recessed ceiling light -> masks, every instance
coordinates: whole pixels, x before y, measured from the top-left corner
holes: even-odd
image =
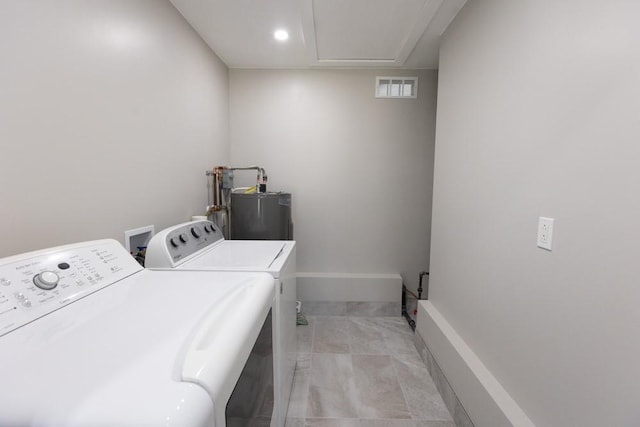
[[[288,39],[289,35],[287,31],[282,29],[279,29],[274,32],[274,38],[279,41],[284,41]]]

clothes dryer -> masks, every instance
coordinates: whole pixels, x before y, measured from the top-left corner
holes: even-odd
[[[198,220],[175,225],[157,233],[147,245],[145,267],[152,269],[170,269],[204,271],[265,272],[272,276],[275,291],[274,326],[275,391],[275,400],[277,425],[283,427],[285,423],[297,357],[296,329],[296,250],[295,241],[277,241],[225,240],[221,231],[214,223],[204,220]]]
[[[250,412],[262,425],[269,425],[273,414],[272,387],[256,388],[261,384],[268,384],[273,371],[268,349],[271,338],[270,315],[274,301],[273,278],[265,273],[229,273],[201,271],[145,271],[119,243],[113,240],[102,240],[59,247],[0,259],[0,426],[142,426],[146,425],[223,427],[232,425]],[[268,368],[260,373],[255,384],[250,384],[256,370],[252,363]],[[242,408],[238,402],[257,403],[253,409]],[[250,394],[242,396],[237,393],[248,390]]]

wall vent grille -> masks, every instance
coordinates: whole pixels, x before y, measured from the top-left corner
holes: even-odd
[[[418,77],[376,77],[375,98],[417,98]]]

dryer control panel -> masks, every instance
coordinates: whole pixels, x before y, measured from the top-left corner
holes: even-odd
[[[222,232],[213,222],[205,220],[199,220],[176,225],[162,231],[154,236],[148,244],[146,253],[145,266],[149,268],[173,268],[185,261],[203,249],[224,239]]]
[[[42,317],[94,292],[142,270],[140,266],[119,242],[113,240],[102,240],[58,247],[11,257],[0,259],[0,336],[1,336]]]

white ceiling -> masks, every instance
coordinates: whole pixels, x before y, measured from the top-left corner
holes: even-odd
[[[383,67],[419,69],[434,69],[438,67],[438,53],[440,36],[467,0],[171,0],[174,5],[218,56],[231,68],[256,68]],[[278,28],[286,29],[291,37],[285,42],[277,42],[272,33]]]

